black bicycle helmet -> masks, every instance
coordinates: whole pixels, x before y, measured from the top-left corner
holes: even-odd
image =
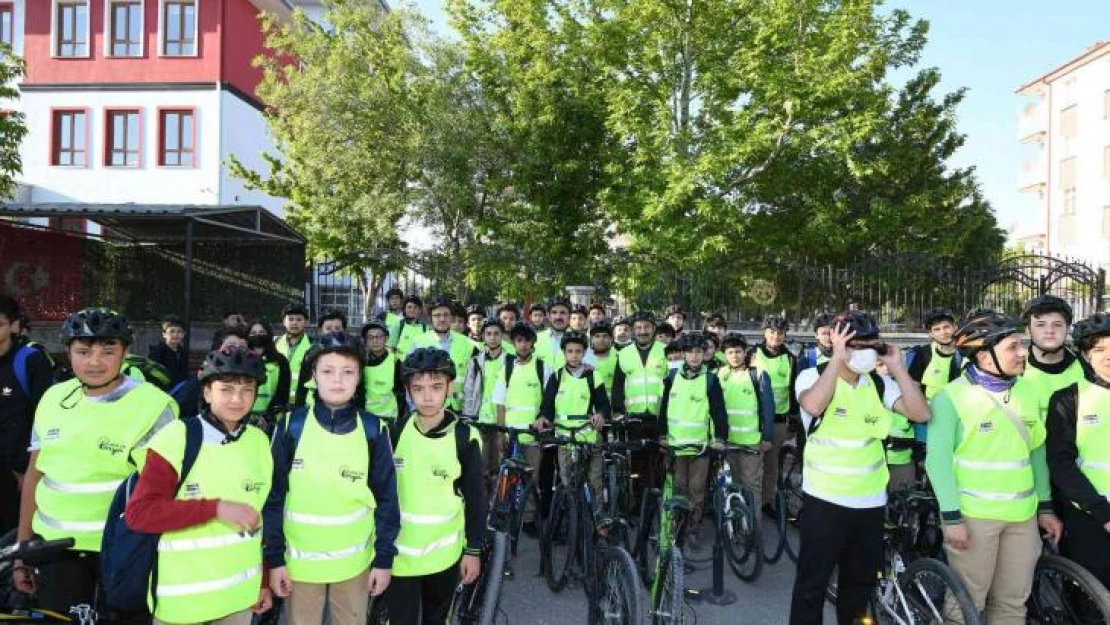
[[[1047,313],[1056,312],[1063,315],[1067,324],[1071,325],[1073,321],[1074,315],[1072,307],[1066,301],[1059,297],[1052,295],[1041,295],[1030,300],[1025,307],[1021,318],[1023,323],[1028,325],[1033,316],[1039,316]]]
[[[657,324],[656,318],[652,312],[647,310],[639,310],[628,316],[626,321],[629,325],[633,325],[639,321],[645,321],[651,323],[653,326]]]
[[[589,335],[592,337],[599,334],[604,334],[612,337],[613,333],[613,326],[606,321],[602,320],[592,324],[589,330]]]
[[[715,333],[705,330],[700,333],[704,339],[708,343],[712,343],[715,349],[719,348],[721,341]]]
[[[200,384],[211,378],[219,376],[240,376],[251,377],[261,384],[266,380],[265,368],[261,358],[248,349],[235,348],[227,350],[218,350],[209,352],[206,356],[199,377]]]
[[[396,296],[404,298],[404,293],[400,288],[396,287],[392,287],[386,291],[385,296],[387,300],[392,297]]]
[[[992,348],[1005,338],[1021,331],[1024,325],[1021,319],[1007,317],[989,309],[976,309],[971,312],[957,331],[954,337],[955,345],[965,356],[970,357],[980,350]]]
[[[427,310],[429,315],[433,314],[436,309],[443,308],[447,308],[453,316],[455,313],[455,302],[449,297],[441,295],[432,299],[429,303]]]
[[[1110,314],[1104,313],[1097,313],[1076,323],[1072,330],[1073,339],[1078,349],[1082,352],[1088,351],[1094,346],[1098,339],[1106,336],[1110,336]]]
[[[588,347],[588,339],[585,333],[572,330],[567,330],[560,341],[560,349],[565,349],[568,344],[575,343],[581,345],[584,349]]]
[[[495,327],[504,332],[505,330],[504,326],[498,318],[494,317],[490,317],[485,319],[484,319],[481,325],[480,332],[484,333],[486,329],[491,327]]]
[[[303,303],[297,302],[289,302],[282,310],[282,318],[291,315],[299,315],[305,317],[305,319],[309,319],[309,313],[307,308]]]
[[[707,349],[707,343],[704,335],[699,332],[689,332],[682,335],[676,342],[681,350],[686,351],[700,348],[703,350]]]
[[[572,309],[572,305],[569,299],[563,296],[557,296],[552,298],[548,303],[547,309],[549,311],[554,308],[560,306],[566,308],[569,313]]]
[[[727,333],[721,343],[721,349],[723,350],[731,348],[739,348],[746,351],[748,348],[748,343],[744,335],[737,332]]]
[[[533,342],[537,341],[537,334],[534,328],[527,324],[522,322],[517,322],[510,331],[510,340],[513,341],[519,337],[525,338]]]
[[[472,304],[466,308],[466,317],[469,318],[470,316],[477,315],[481,316],[484,319],[486,316],[485,307],[477,304]]]
[[[389,331],[388,327],[383,322],[376,320],[372,320],[361,326],[360,335],[364,340],[368,332],[373,329],[377,329],[380,330],[388,335]]]
[[[655,332],[654,332],[656,336],[662,335],[669,336],[673,338],[677,336],[677,332],[673,327],[668,324],[664,324],[655,327]]]
[[[402,371],[403,377],[406,381],[416,374],[421,373],[439,372],[448,375],[450,380],[454,380],[456,376],[456,368],[447,351],[434,347],[423,347],[416,349],[405,358],[402,365]]]
[[[926,311],[922,317],[922,326],[928,331],[934,324],[946,320],[954,324],[956,323],[956,318],[949,310],[942,308],[935,308]]]
[[[824,327],[831,327],[835,315],[831,313],[825,312],[819,314],[814,318],[813,327],[815,331]]]
[[[832,321],[833,327],[843,327],[855,333],[851,340],[870,340],[879,338],[880,331],[877,323],[874,317],[870,314],[866,312],[858,310],[852,310],[836,316]]]
[[[630,326],[631,322],[626,316],[622,315],[616,317],[613,321],[612,326],[614,327],[623,325]]]
[[[789,329],[789,322],[785,317],[779,316],[767,316],[762,325],[762,329],[772,329],[785,332]]]
[[[61,340],[67,346],[77,339],[108,340],[116,340],[125,345],[131,345],[133,338],[133,334],[127,319],[121,314],[108,308],[94,307],[79,311],[68,316],[61,329]]]
[[[571,314],[578,314],[584,317],[588,316],[588,309],[583,305],[575,305],[571,310]]]

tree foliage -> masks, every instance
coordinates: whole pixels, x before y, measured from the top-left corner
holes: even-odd
[[[0,118],[0,197],[12,199],[16,189],[15,177],[22,173],[22,162],[20,154],[20,146],[27,133],[24,114],[17,111],[6,111]],[[23,72],[25,63],[19,58],[14,56],[8,46],[0,46],[0,101],[8,101],[17,100],[20,96],[16,82]]]

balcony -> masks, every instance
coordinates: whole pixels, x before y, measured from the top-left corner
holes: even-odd
[[[1033,191],[1041,191],[1044,187],[1047,181],[1047,166],[1043,157],[1039,155],[1026,160],[1023,164],[1018,176],[1018,190],[1022,192]]]
[[[1048,129],[1048,124],[1046,107],[1042,106],[1040,102],[1030,102],[1024,108],[1019,116],[1018,131],[1018,140],[1024,144],[1043,141]]]

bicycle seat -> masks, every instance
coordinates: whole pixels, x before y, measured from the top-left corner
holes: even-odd
[[[692,509],[692,505],[686,497],[682,496],[674,496],[666,501],[664,504],[664,510],[671,513],[678,511],[689,513]]]

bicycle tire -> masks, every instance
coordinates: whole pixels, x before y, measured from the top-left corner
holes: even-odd
[[[477,625],[494,625],[499,609],[501,594],[504,578],[504,569],[508,547],[508,538],[505,532],[495,532],[490,543],[489,555],[483,565],[486,572],[486,583],[483,590],[481,614]]]
[[[637,530],[637,535],[634,554],[643,582],[646,586],[651,586],[655,571],[657,552],[657,545],[653,545],[653,540],[657,542],[658,536],[657,529],[658,519],[657,510],[659,493],[653,489],[646,489],[641,497],[640,514],[640,520]]]
[[[800,551],[800,541],[799,522],[802,514],[801,477],[801,469],[797,452],[794,447],[787,446],[780,449],[779,458],[779,478],[783,495],[781,516],[783,516],[782,531],[781,537],[785,552],[791,561],[797,562]]]
[[[591,607],[589,618],[590,625],[641,625],[643,616],[642,597],[639,575],[632,557],[626,550],[618,546],[610,546],[605,552],[597,572],[598,601]]]
[[[544,534],[541,543],[541,567],[549,588],[554,592],[560,592],[566,585],[569,571],[578,539],[576,523],[574,517],[576,513],[573,500],[569,496],[566,488],[560,485],[555,491],[548,517],[544,525]]]
[[[749,583],[753,582],[761,575],[763,564],[762,541],[758,518],[747,502],[753,500],[750,490],[745,489],[748,495],[732,492],[720,498],[720,507],[715,511],[718,520],[716,524],[730,567],[740,580]],[[728,511],[723,510],[728,503]]]
[[[786,516],[785,495],[779,487],[774,494],[775,503],[773,507],[775,515],[770,524],[764,524],[762,533],[763,547],[763,560],[769,564],[775,564],[780,560],[785,551]],[[773,528],[773,531],[767,531],[767,528]]]
[[[519,503],[514,505],[511,517],[509,532],[511,556],[516,557],[518,550],[519,540],[524,522],[524,513],[530,498],[532,499],[535,512],[535,522],[542,537],[542,508],[540,503],[538,490],[535,486],[534,480],[526,479],[523,483],[523,490]]]
[[[631,553],[632,548],[629,525],[626,521],[629,515],[626,511],[627,495],[621,487],[622,476],[617,466],[610,464],[607,468],[603,490],[604,513],[611,521],[608,532],[609,543],[618,545]]]
[[[950,567],[936,559],[928,558],[919,558],[909,564],[899,578],[898,583],[909,605],[914,612],[914,622],[931,623],[962,623],[966,625],[979,625],[979,615],[969,591]],[[926,581],[930,578],[938,582],[940,586],[926,587]]]
[[[680,548],[674,546],[669,552],[661,556],[658,570],[661,577],[656,587],[657,596],[653,599],[652,620],[653,625],[682,625],[684,618],[684,572],[685,562]]]
[[[1027,622],[1043,625],[1055,625],[1059,623],[1076,623],[1095,622],[1110,623],[1110,593],[1093,574],[1079,564],[1065,557],[1049,554],[1042,554],[1037,563],[1034,573],[1033,587],[1027,605]],[[1085,601],[1078,605],[1076,601],[1078,591],[1083,593]]]

